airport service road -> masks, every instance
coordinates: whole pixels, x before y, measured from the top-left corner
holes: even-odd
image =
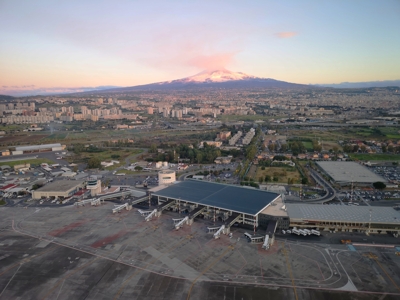
[[[348,292],[352,292],[352,299],[364,299],[369,295],[381,296],[386,293],[386,299],[400,298],[400,257],[395,255],[393,249],[377,247],[357,247],[351,250],[347,245],[331,244],[325,236],[310,241],[307,237],[279,236],[269,251],[261,250],[261,245],[250,244],[243,236],[244,228],[232,227],[233,239],[223,235],[217,240],[207,233],[206,227],[222,225],[203,219],[196,219],[192,226],[185,225],[179,230],[174,230],[172,219],[180,217],[177,213],[166,212],[159,218],[146,222],[136,209],[129,211],[124,210],[119,214],[112,214],[113,202],[98,207],[88,206],[77,208],[71,206],[52,208],[34,208],[0,207],[0,299],[208,299],[263,299],[267,297],[277,299],[342,299]]]

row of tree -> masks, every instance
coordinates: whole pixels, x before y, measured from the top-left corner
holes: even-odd
[[[352,153],[350,152],[356,153],[360,151],[363,153],[365,153],[367,149],[368,148],[364,145],[359,146],[358,144],[353,145],[351,144],[345,144],[343,147],[343,151],[346,153]],[[381,148],[383,153],[387,153],[387,152],[396,154],[399,153],[400,153],[400,145],[398,146],[391,145],[387,146],[386,145],[382,145]]]

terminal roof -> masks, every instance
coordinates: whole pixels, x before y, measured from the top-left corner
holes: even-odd
[[[38,191],[43,192],[62,192],[69,191],[69,190],[82,184],[82,181],[72,180],[58,180],[47,184],[39,189],[38,190]]]
[[[256,215],[266,207],[274,200],[278,198],[279,194],[273,193],[252,188],[238,187],[238,186],[214,183],[196,180],[186,180],[167,187],[159,191],[154,192],[153,195],[171,198],[178,200],[196,203],[201,205],[215,207],[231,211],[252,215]]]
[[[391,207],[350,206],[342,205],[332,205],[302,204],[288,203],[286,206],[288,214],[291,220],[292,219],[327,221],[356,222],[367,223],[371,220],[372,223],[389,223],[400,224],[400,211],[397,211]]]

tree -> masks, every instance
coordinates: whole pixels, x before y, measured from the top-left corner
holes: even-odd
[[[97,168],[101,168],[101,163],[100,159],[96,157],[93,157],[89,159],[88,164],[88,168],[91,169]]]
[[[264,179],[261,175],[259,178],[259,183],[261,184],[264,180]]]
[[[301,179],[301,183],[304,184],[308,184],[308,178],[304,177]]]
[[[350,144],[347,144],[343,146],[343,151],[346,153],[352,152],[353,148]]]
[[[275,149],[275,144],[274,143],[270,143],[268,146],[269,151],[273,152]]]
[[[381,190],[386,188],[386,185],[382,182],[374,182],[373,185],[374,188],[377,189]]]
[[[270,182],[271,180],[271,176],[270,175],[266,175],[265,178],[265,182]]]
[[[360,149],[361,149],[362,153],[365,153],[366,151],[366,146],[364,145],[362,145]]]
[[[385,145],[382,145],[381,149],[382,147],[382,152],[385,153],[387,152],[387,147]]]
[[[157,148],[156,144],[153,144],[150,146],[149,153],[157,153],[158,149],[157,151]]]
[[[144,169],[140,166],[136,166],[134,169],[137,171],[140,171]]]
[[[198,152],[196,156],[197,163],[200,164],[202,160],[203,156],[202,153]]]

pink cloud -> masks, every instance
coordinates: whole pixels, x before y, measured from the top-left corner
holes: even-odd
[[[293,31],[289,32],[279,32],[274,35],[280,38],[290,38],[295,36],[299,34],[298,33]]]
[[[235,57],[236,53],[215,53],[217,54],[206,55],[202,55],[204,54],[197,55],[191,58],[186,61],[187,65],[196,67],[204,70],[208,70],[212,71],[213,70],[224,68],[233,62]]]

